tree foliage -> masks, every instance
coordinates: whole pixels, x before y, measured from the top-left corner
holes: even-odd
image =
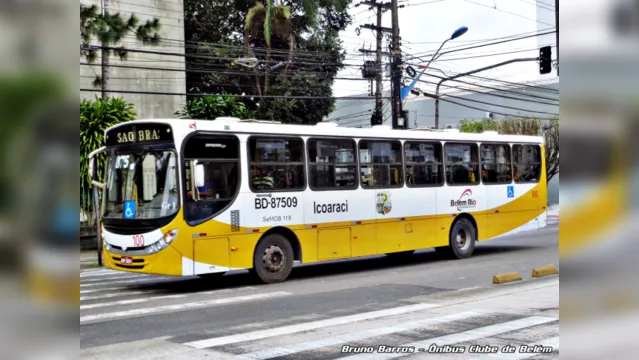
[[[338,34],[352,22],[346,8],[353,0],[286,0],[277,2],[248,0],[220,0],[212,3],[201,0],[184,0],[186,41],[199,44],[186,48],[188,54],[208,55],[208,58],[189,59],[187,63],[187,82],[192,85],[187,91],[196,93],[256,95],[251,99],[244,100],[248,109],[261,111],[259,117],[288,123],[315,124],[329,114],[334,105],[332,86],[338,71],[343,68],[345,56]],[[258,58],[258,65],[252,69],[224,59],[236,59],[246,57]],[[260,109],[260,95],[297,97],[318,96],[325,99],[303,99],[265,98]],[[265,24],[270,26],[269,35],[265,35]],[[271,12],[266,11],[270,2],[272,8]],[[268,13],[272,21],[265,21]]]
[[[103,49],[106,56],[116,55],[122,60],[126,60],[127,56],[127,52],[124,47],[118,46],[125,36],[132,34],[145,45],[157,46],[161,40],[159,33],[161,27],[159,19],[148,20],[141,25],[138,18],[133,14],[126,19],[122,17],[120,13],[116,13],[106,12],[102,14],[97,5],[86,5],[80,4],[81,56],[85,58],[89,63],[94,63],[97,59],[97,51],[102,50],[100,46],[114,49]],[[92,85],[99,87],[103,81],[101,76],[97,75]],[[92,42],[96,39],[101,45],[96,47]]]
[[[136,113],[132,104],[127,102],[122,98],[109,97],[103,100],[96,97],[95,100],[91,100],[83,99],[80,105],[80,158],[81,210],[89,214],[93,207],[93,200],[91,188],[91,181],[88,171],[88,163],[89,154],[95,150],[103,146],[105,130],[109,127],[124,122],[135,120]],[[102,154],[97,157],[95,170],[97,175],[98,181],[103,181],[104,177],[104,169],[106,169],[106,157]]]
[[[465,132],[480,133],[486,131],[496,131],[501,134],[518,135],[544,136],[546,153],[545,151],[547,174],[547,181],[550,181],[559,171],[559,117],[546,120],[535,119],[513,118],[499,119],[485,118],[479,121],[465,120],[460,121],[461,128],[460,131]]]
[[[190,119],[213,120],[217,117],[236,117],[242,119],[249,119],[255,117],[255,111],[248,109],[243,102],[233,97],[211,96],[204,96],[188,100],[181,109],[174,114],[183,119]]]

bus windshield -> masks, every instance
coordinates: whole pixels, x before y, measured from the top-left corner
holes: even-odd
[[[105,199],[103,219],[123,219],[127,220],[142,219],[155,219],[174,215],[178,210],[178,185],[177,181],[176,156],[175,152],[171,150],[147,150],[136,153],[121,154],[115,153],[108,158],[107,169],[107,182],[104,195]]]

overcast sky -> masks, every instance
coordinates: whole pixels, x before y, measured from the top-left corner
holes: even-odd
[[[435,51],[459,26],[466,26],[470,29],[462,37],[448,42],[442,51],[485,43],[491,40],[498,41],[505,37],[519,37],[554,29],[554,0],[399,0],[400,5],[406,5],[398,11],[403,53],[424,55]],[[539,56],[539,47],[545,45],[555,45],[555,34],[536,37],[468,50],[463,50],[444,55],[436,61],[432,63],[431,67],[440,69],[451,75],[513,59]],[[357,50],[363,47],[372,49],[376,47],[375,35],[372,30],[362,29],[359,37],[356,33],[358,25],[377,22],[374,10],[367,11],[368,7],[361,5],[350,10],[354,20],[352,25],[341,34],[347,54],[346,64],[360,65],[366,60],[374,60],[374,56],[364,56]],[[511,64],[477,74],[484,77],[519,82],[524,82],[556,79],[556,72],[546,75],[539,75],[538,63],[533,62]],[[336,80],[334,86],[334,96],[353,96],[367,93],[369,86],[368,81]],[[352,65],[340,72],[338,76],[353,79],[361,79],[361,69]],[[386,11],[383,16],[382,26],[391,28],[391,11]],[[427,91],[435,88],[421,83],[420,88]],[[433,77],[423,76],[421,80],[434,81]],[[384,88],[389,89],[389,81],[385,78]],[[441,72],[431,70],[433,74],[442,76]],[[553,46],[553,60],[556,56],[556,48]],[[500,55],[486,56],[486,55],[509,53]],[[466,79],[476,82],[478,79]],[[383,62],[388,63],[388,57]],[[474,57],[470,59],[459,58]]]

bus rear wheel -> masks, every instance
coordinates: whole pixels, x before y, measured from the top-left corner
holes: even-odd
[[[283,235],[277,234],[270,234],[259,243],[254,254],[254,271],[261,281],[265,283],[277,283],[285,281],[292,271],[294,260],[294,254],[293,249],[289,241]]]
[[[476,235],[476,231],[471,221],[465,218],[461,218],[455,222],[450,233],[449,246],[445,247],[436,248],[437,252],[447,257],[461,259],[470,257],[474,251],[475,245],[477,239]]]

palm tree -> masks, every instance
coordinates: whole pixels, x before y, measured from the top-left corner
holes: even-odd
[[[271,38],[273,34],[283,41],[288,42],[289,48],[289,59],[292,57],[294,49],[294,37],[292,31],[291,14],[290,7],[283,5],[273,6],[273,0],[267,0],[265,7],[260,1],[248,10],[245,23],[246,31],[245,41],[247,54],[252,52],[248,43],[255,42],[259,43],[263,40],[266,48],[265,71],[265,76],[263,94],[267,95],[269,84],[269,77],[271,57]],[[256,80],[258,89],[258,95],[262,95],[258,76]],[[260,101],[261,108],[263,104],[263,98]]]

